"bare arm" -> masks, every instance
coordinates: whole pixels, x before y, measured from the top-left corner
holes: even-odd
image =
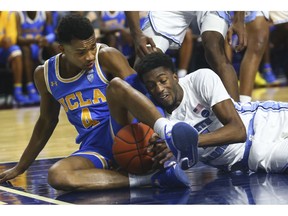
[[[12,168],[0,174],[0,183],[12,179],[26,171],[29,167],[34,161],[46,144],[51,136],[58,122],[58,117],[60,109],[60,105],[52,96],[47,90],[44,79],[44,71],[43,66],[39,66],[35,71],[34,76],[35,82],[38,90],[41,96],[40,115],[33,130],[33,132],[29,142],[21,157],[19,162]]]
[[[228,99],[214,105],[213,110],[214,113],[224,126],[212,132],[205,134],[201,134],[199,135],[199,139],[198,146],[201,147],[212,146],[216,146],[241,142],[243,142],[247,139],[246,131],[245,127],[232,102],[230,99]]]
[[[237,113],[231,100],[227,99],[217,104],[213,107],[213,111],[224,126],[218,129],[213,132],[208,133],[199,135],[198,146],[201,147],[205,147],[218,146],[235,143],[244,142],[247,138],[245,126],[244,126],[242,121]],[[164,162],[168,160],[173,156],[167,147],[164,142],[151,145],[148,149],[148,151],[152,151],[155,155],[153,159],[155,168],[158,164],[164,164]],[[154,137],[149,140],[151,144],[161,137],[154,135]]]
[[[152,38],[145,36],[140,27],[140,22],[139,11],[125,11],[126,18],[130,29],[131,34],[133,39],[136,52],[137,55],[141,58],[149,53],[157,51],[156,46]]]

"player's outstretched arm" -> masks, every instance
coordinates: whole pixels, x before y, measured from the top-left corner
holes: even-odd
[[[199,135],[198,147],[217,146],[229,144],[245,142],[247,137],[245,127],[240,117],[235,108],[233,102],[229,98],[218,103],[213,106],[213,111],[217,117],[221,122],[224,126],[212,132],[204,134]]]
[[[139,11],[125,11],[125,13],[130,30],[134,43],[136,54],[141,58],[146,55],[155,51],[157,51],[156,46],[152,38],[149,37],[145,35],[142,31],[140,27],[140,21],[139,23],[140,18],[139,15]]]
[[[39,66],[34,73],[34,79],[38,90],[41,96],[40,111],[40,115],[34,127],[32,135],[28,144],[21,157],[19,162],[12,168],[1,173],[0,174],[0,184],[8,180],[12,179],[25,172],[34,161],[46,144],[55,128],[58,122],[58,117],[60,109],[60,105],[52,96],[47,90],[46,85],[44,79],[44,71],[43,66]]]

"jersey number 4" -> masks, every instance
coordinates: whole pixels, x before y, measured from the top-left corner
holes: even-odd
[[[93,127],[99,124],[99,121],[95,120],[93,120],[90,112],[88,108],[83,108],[82,111],[81,117],[82,123],[85,128],[88,128]]]

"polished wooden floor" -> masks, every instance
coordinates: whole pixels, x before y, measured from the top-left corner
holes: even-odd
[[[288,205],[288,175],[280,175],[254,174],[250,175],[238,173],[230,174],[219,173],[218,170],[204,165],[200,163],[187,172],[192,183],[191,189],[181,189],[161,190],[156,188],[134,189],[129,190],[125,189],[119,190],[97,192],[93,191],[87,192],[78,192],[64,193],[60,191],[56,191],[47,184],[47,170],[56,161],[78,149],[78,146],[74,143],[76,132],[74,128],[68,122],[65,114],[62,109],[60,116],[60,121],[50,140],[33,165],[22,175],[8,183],[0,185],[0,204],[51,204],[55,205],[74,204],[192,204],[196,204],[200,205],[209,204],[267,204]],[[17,108],[0,110],[0,172],[13,166],[18,161],[28,142],[34,126],[39,114],[39,106],[26,108]],[[254,90],[253,95],[253,100],[273,100],[288,101],[288,87],[275,87],[271,88],[263,88]]]

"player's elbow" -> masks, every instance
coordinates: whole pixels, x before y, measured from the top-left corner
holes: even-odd
[[[243,123],[242,123],[238,125],[235,135],[236,133],[237,135],[238,142],[242,142],[241,143],[246,141],[247,140],[247,136],[246,129]]]

